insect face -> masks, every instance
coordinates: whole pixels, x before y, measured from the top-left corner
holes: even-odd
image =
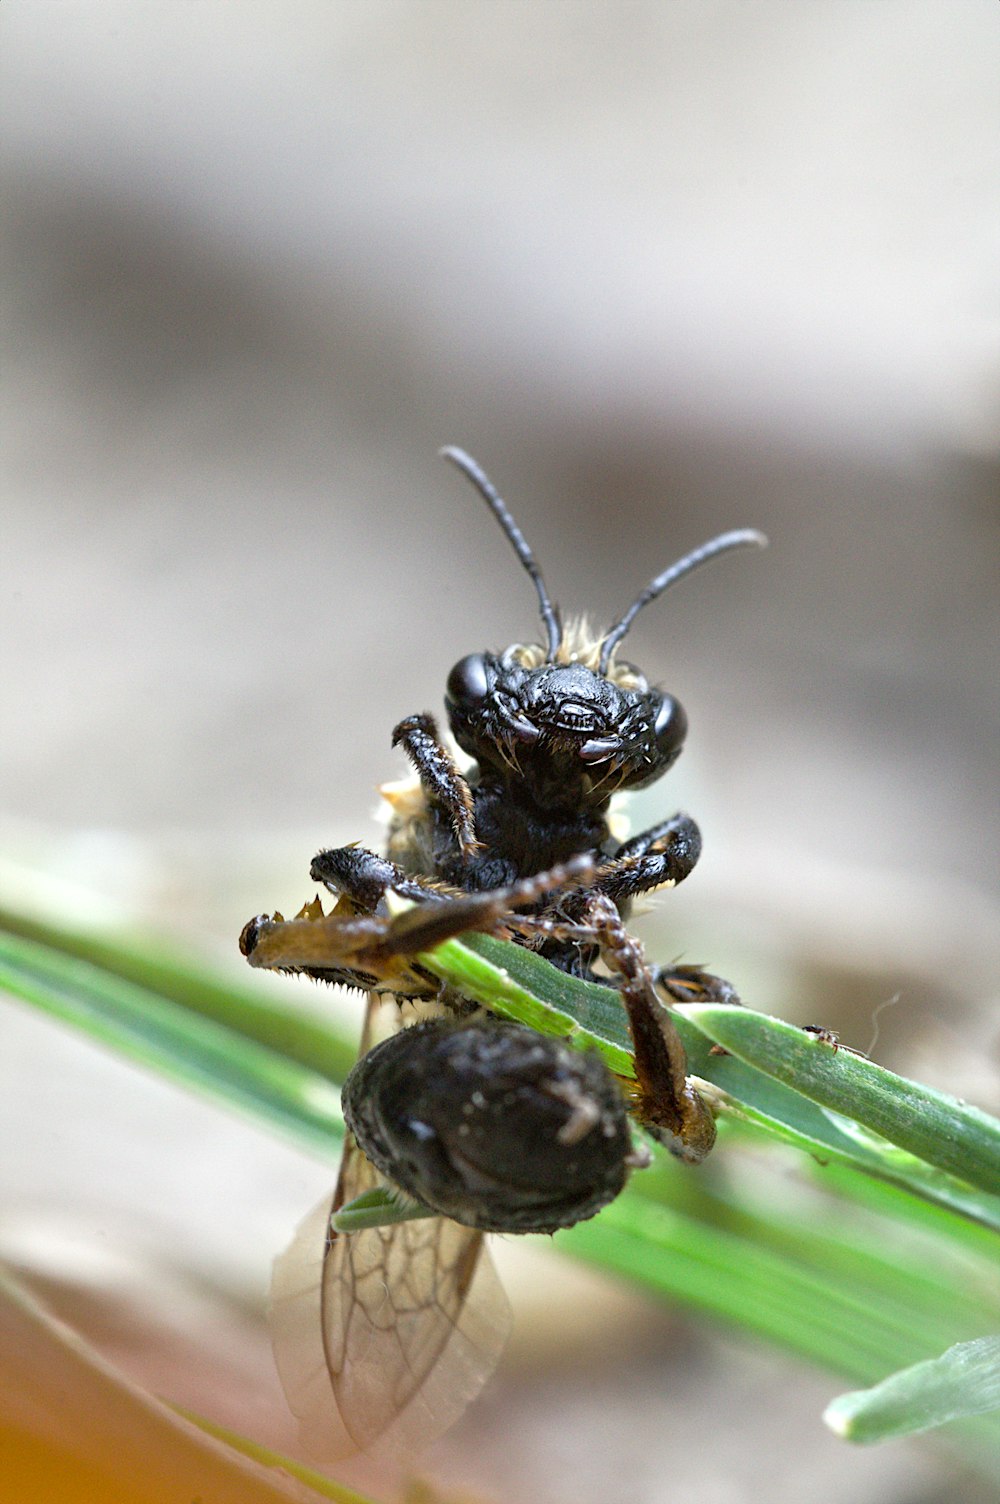
[[[603,809],[616,789],[640,789],[663,774],[681,752],[688,722],[681,704],[671,696],[649,688],[641,674],[624,666],[621,676],[605,675],[584,661],[538,662],[539,649],[512,647],[500,656],[487,653],[469,655],[456,664],[448,677],[445,701],[451,730],[459,746],[479,763],[480,768],[529,790],[538,804]]]
[[[551,1232],[591,1216],[619,1193],[625,1183],[631,1145],[624,1099],[600,1059],[518,1025],[491,1020],[479,1024],[436,1019],[412,1026],[384,1041],[356,1064],[343,1089],[344,1118],[366,1156],[396,1185],[431,1209],[481,1230],[503,1232]]]

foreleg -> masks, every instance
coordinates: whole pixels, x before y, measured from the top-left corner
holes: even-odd
[[[462,857],[469,860],[479,849],[475,831],[473,796],[468,783],[460,772],[451,754],[440,739],[436,723],[429,714],[409,716],[399,723],[393,731],[392,743],[403,747],[415,769],[428,802],[443,809],[449,820]]]
[[[312,881],[321,883],[332,893],[346,895],[361,913],[374,914],[380,902],[390,888],[403,897],[419,902],[444,896],[439,886],[428,879],[405,872],[398,864],[361,846],[351,845],[320,851],[313,860],[310,870]]]
[[[635,896],[665,885],[675,885],[684,880],[694,868],[701,853],[701,834],[696,824],[688,815],[678,814],[624,843],[613,858],[600,866],[595,876],[594,887],[620,905]]]

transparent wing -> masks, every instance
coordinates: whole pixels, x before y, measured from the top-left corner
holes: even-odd
[[[332,1212],[382,1180],[349,1134],[346,1141],[337,1188],[301,1224],[290,1247],[275,1262],[271,1293],[271,1327],[276,1363],[289,1406],[300,1422],[302,1446],[316,1459],[329,1460],[372,1447],[400,1454],[418,1451],[453,1424],[492,1374],[510,1331],[510,1308],[481,1233],[442,1218],[427,1218],[342,1235],[330,1229]]]

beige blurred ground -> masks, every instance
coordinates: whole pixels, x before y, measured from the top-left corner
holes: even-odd
[[[628,651],[688,706],[690,746],[670,780],[642,797],[647,818],[685,806],[702,821],[707,851],[695,878],[644,923],[650,949],[714,963],[759,1007],[830,1025],[864,1048],[881,1002],[879,1059],[998,1108],[996,747],[998,354],[998,12],[984,3],[521,3],[81,3],[1,8],[8,291],[0,606],[4,731],[0,749],[0,849],[78,909],[80,891],[234,965],[233,940],[249,913],[302,900],[310,855],[321,844],[373,838],[373,785],[402,771],[388,733],[402,713],[438,707],[447,667],[465,652],[530,635],[533,594],[482,507],[434,455],[442,442],[460,442],[491,469],[565,605],[610,621],[657,568],[719,529],[749,523],[771,534],[771,551],[721,562],[641,617]],[[267,1261],[331,1172],[9,1007],[0,1016],[1,1247],[46,1276],[57,1302],[85,1308],[150,1381],[209,1404],[225,1382],[246,1427],[280,1425],[258,1314]],[[824,1434],[816,1417],[836,1383],[665,1319],[641,1344],[560,1360],[560,1325],[437,1452],[431,1474],[499,1499],[609,1500],[607,1436],[634,1461],[636,1504],[656,1504],[696,1485],[701,1504],[754,1498],[906,1501],[937,1497],[942,1475],[914,1449],[852,1454]],[[211,1330],[215,1356],[192,1381],[190,1343]],[[137,1344],[145,1320],[162,1339]]]

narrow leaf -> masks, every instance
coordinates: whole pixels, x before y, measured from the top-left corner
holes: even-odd
[[[791,1025],[741,1007],[694,1005],[685,1010],[693,1023],[713,1040],[743,1060],[825,1108],[856,1121],[921,1160],[993,1196],[1000,1195],[1000,1121],[969,1104],[899,1076],[848,1050],[839,1050]]]
[[[430,1218],[438,1214],[421,1204],[403,1197],[385,1186],[374,1186],[347,1203],[331,1217],[331,1227],[337,1233],[350,1233],[372,1228],[396,1224],[404,1221]]]
[[[870,1443],[924,1431],[953,1420],[1000,1410],[1000,1336],[990,1336],[955,1344],[937,1358],[921,1361],[892,1375],[870,1389],[845,1393],[834,1400],[825,1411],[822,1419],[838,1436],[856,1443]]]
[[[209,1436],[224,1443],[238,1453],[258,1463],[294,1478],[308,1487],[316,1495],[337,1504],[375,1504],[372,1500],[283,1454],[261,1445],[238,1433],[217,1424],[200,1414],[177,1404],[168,1403],[171,1410]]]
[[[36,941],[0,932],[0,988],[86,1033],[95,1042],[112,1047],[139,1064],[247,1109],[328,1153],[336,1152],[342,1127],[338,1089],[316,1071],[251,1038],[236,1034],[222,1023],[175,1004],[136,983],[111,974],[97,964],[68,955]]]

